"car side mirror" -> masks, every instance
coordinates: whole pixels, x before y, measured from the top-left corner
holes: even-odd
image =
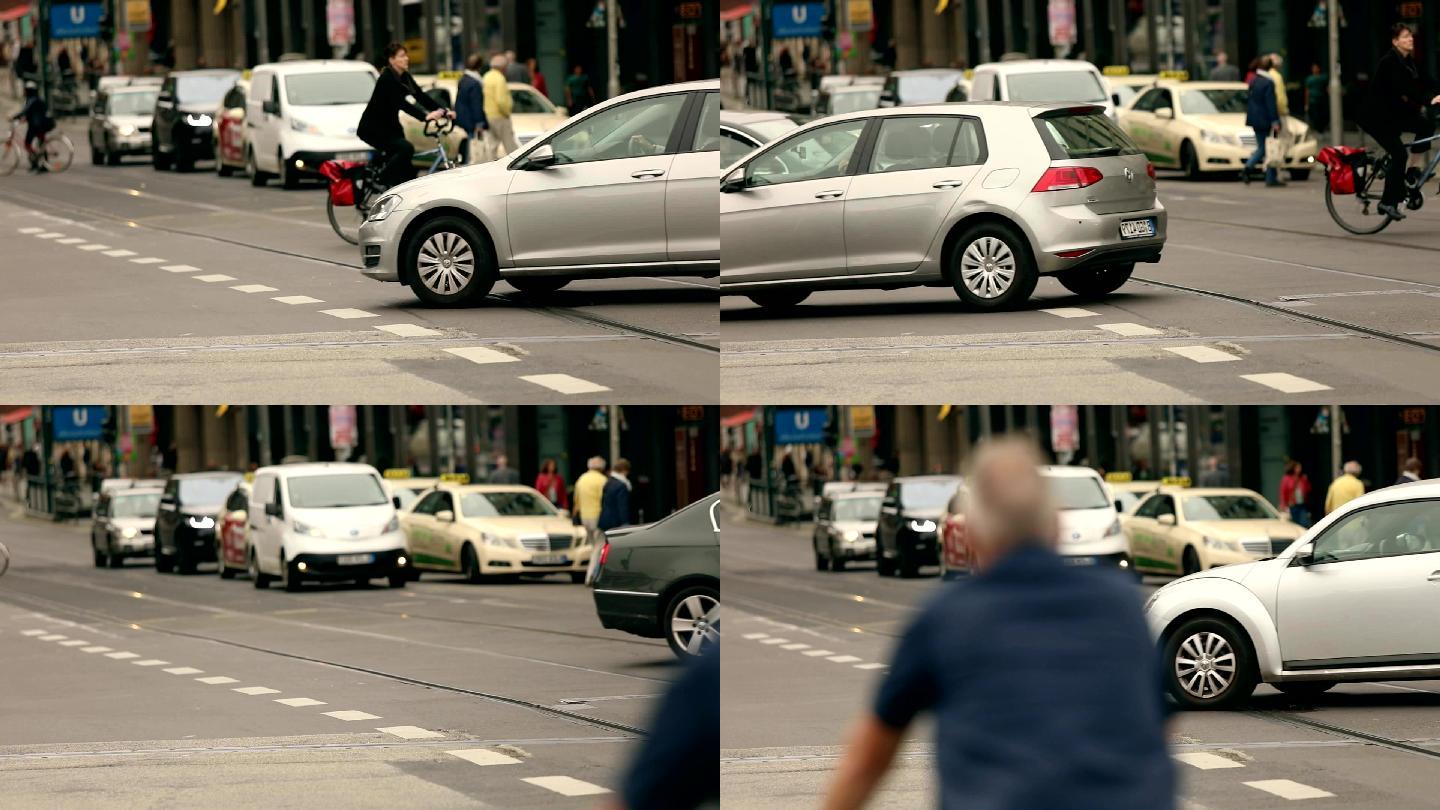
[[[174,97],[169,94],[160,94],[157,98],[157,102],[167,104],[174,103]]]
[[[391,500],[395,508],[400,509],[402,508],[401,498],[398,496],[393,496]]]
[[[454,512],[450,510],[440,510],[435,515],[436,520],[442,522],[454,522],[455,518]]]
[[[1314,544],[1312,542],[1306,544],[1297,550],[1292,560],[1292,565],[1297,565],[1303,567],[1308,567],[1314,564],[1315,560],[1314,553]]]
[[[544,170],[557,164],[557,158],[551,145],[545,144],[538,147],[529,154],[523,167],[527,170]]]
[[[725,177],[722,181],[720,187],[721,193],[733,193],[745,190],[746,186],[745,178],[743,169],[737,169]]]
[[[1122,501],[1118,499],[1114,501],[1114,505],[1118,513],[1124,514],[1126,510]]]
[[[280,106],[278,100],[271,99],[263,102],[262,109],[264,113],[272,115],[280,115]]]
[[[879,101],[879,106],[884,107],[892,107],[897,105],[898,99],[895,94],[887,92],[882,92]]]
[[[278,502],[266,503],[265,512],[267,516],[278,518],[283,518],[284,514],[283,505]]]
[[[1164,119],[1173,119],[1175,116],[1173,108],[1160,108],[1155,111],[1156,117]]]
[[[1121,101],[1119,93],[1111,93],[1111,100],[1114,106],[1119,107],[1121,106]]]
[[[1157,517],[1157,522],[1166,526],[1172,526],[1176,525],[1176,516],[1173,514],[1163,514]]]

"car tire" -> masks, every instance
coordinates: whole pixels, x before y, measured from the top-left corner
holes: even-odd
[[[1291,180],[1301,182],[1307,181],[1311,174],[1311,169],[1295,169],[1289,171],[1289,176]]]
[[[299,188],[300,178],[299,173],[292,168],[286,161],[282,152],[277,151],[277,165],[279,169],[281,184],[285,190],[293,190]]]
[[[390,588],[405,588],[409,579],[405,572],[399,571],[388,576],[388,583]]]
[[[1172,697],[1183,707],[1191,709],[1221,709],[1239,705],[1250,697],[1258,681],[1258,675],[1248,641],[1241,629],[1226,619],[1206,616],[1189,620],[1167,636],[1163,647],[1164,682]]]
[[[1188,575],[1197,573],[1201,570],[1201,566],[1198,553],[1193,546],[1187,546],[1182,555],[1182,575]]]
[[[181,550],[177,546],[177,553],[175,557],[176,571],[182,575],[191,575],[196,572],[197,564],[191,555]]]
[[[194,156],[188,151],[177,146],[174,155],[174,167],[177,172],[182,173],[190,173],[194,171],[196,161]]]
[[[584,584],[586,576],[586,572],[571,572],[569,573],[571,583],[579,585]]]
[[[165,171],[169,169],[171,164],[171,158],[159,149],[158,144],[152,145],[152,166],[157,171]]]
[[[90,149],[92,165],[99,166],[105,162],[105,156],[99,149],[92,144]]]
[[[155,567],[157,572],[166,574],[171,573],[174,569],[174,562],[169,556],[164,553],[162,548],[157,540],[155,551]]]
[[[479,563],[477,554],[472,544],[467,543],[462,547],[461,558],[461,568],[467,582],[480,584],[484,579]]]
[[[247,147],[246,152],[245,171],[253,187],[261,187],[265,186],[268,180],[268,175],[259,169],[256,162],[253,149]]]
[[[758,306],[766,309],[779,310],[787,309],[798,305],[809,297],[811,291],[805,290],[780,290],[753,294],[746,296]]]
[[[281,582],[282,586],[285,591],[293,593],[301,590],[302,583],[302,579],[296,567],[294,562],[286,562],[282,550],[280,558],[280,566],[282,571]]]
[[[123,565],[124,559],[123,555],[117,554],[114,550],[113,545],[108,545],[104,554],[108,568],[115,569],[120,569]]]
[[[529,296],[542,296],[551,294],[558,291],[569,283],[570,279],[566,278],[538,277],[530,278],[506,278],[508,283],[522,293]]]
[[[104,155],[106,165],[112,167],[121,165],[122,154],[117,151],[112,151],[107,148]]]
[[[490,243],[471,222],[460,217],[447,215],[434,218],[420,226],[403,246],[404,265],[411,270],[405,277],[417,297],[426,304],[439,307],[465,306],[479,303],[492,289],[498,277],[496,263]],[[422,259],[433,268],[430,282],[421,277],[420,263]],[[468,267],[469,276],[461,277]]]
[[[997,223],[989,222],[970,227],[956,242],[947,263],[949,278],[958,297],[971,308],[988,311],[1013,308],[1029,299],[1038,281],[1038,272],[1026,239],[1015,228]],[[1004,272],[1008,269],[1010,273],[1009,282],[1004,281]]]
[[[1188,140],[1182,143],[1180,151],[1180,161],[1182,169],[1189,180],[1196,181],[1202,179],[1202,172],[1197,153],[1192,143]]]
[[[830,561],[816,548],[814,552],[815,567],[818,572],[827,572],[830,568]]]
[[[1068,291],[1085,298],[1099,298],[1115,292],[1129,280],[1134,270],[1134,263],[1122,263],[1099,267],[1078,269],[1059,274],[1055,277]]]
[[[248,568],[254,589],[267,589],[272,579],[270,575],[264,573],[259,569],[258,560],[252,548],[249,554],[249,559]]]
[[[917,562],[900,551],[898,563],[898,570],[900,578],[909,579],[917,577],[919,572]]]
[[[830,562],[832,571],[839,573],[845,571],[846,567],[846,560],[839,554],[832,541],[829,550]]]
[[[1313,699],[1333,688],[1338,683],[1333,681],[1292,681],[1269,684],[1287,696],[1299,699]]]
[[[719,644],[718,614],[719,592],[706,586],[692,586],[681,589],[669,600],[661,617],[661,625],[671,650],[678,658],[685,660],[699,654],[701,646],[707,639]],[[676,631],[676,622],[702,617],[709,619],[705,628]]]
[[[878,574],[883,577],[893,576],[895,572],[894,565],[887,557],[885,557],[882,551],[877,550],[876,563],[876,569]]]

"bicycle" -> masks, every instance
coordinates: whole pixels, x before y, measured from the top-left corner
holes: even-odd
[[[1367,150],[1352,157],[1351,166],[1355,174],[1353,194],[1334,194],[1328,175],[1333,167],[1326,166],[1327,180],[1324,190],[1327,210],[1337,225],[1349,232],[1359,235],[1372,235],[1385,229],[1394,220],[1378,211],[1390,162],[1388,152],[1378,156]],[[1440,167],[1440,150],[1431,149],[1433,154],[1424,170],[1407,170],[1404,204],[1409,211],[1418,211],[1424,204],[1423,188]],[[1406,143],[1405,147],[1431,143],[1440,140],[1440,134]],[[1432,108],[1426,113],[1434,120],[1438,113]],[[1349,203],[1344,202],[1344,198],[1350,198]]]
[[[70,139],[53,128],[42,137],[40,156],[40,163],[52,172],[63,172],[70,166],[74,155],[74,147]],[[22,153],[28,159],[31,151],[19,135],[20,127],[12,127],[0,149],[0,176],[11,175],[20,164]]]
[[[370,207],[386,189],[381,186],[379,176],[382,166],[373,160],[369,162],[331,170],[331,185],[348,179],[353,185],[353,215],[348,210],[351,206],[335,203],[335,193],[327,194],[327,216],[334,231],[347,243],[357,245],[359,241],[359,229],[367,218]],[[454,128],[454,122],[449,117],[425,121],[424,136],[436,140],[436,147],[414,154],[414,160],[429,160],[431,165],[422,173],[428,175],[453,168],[455,164],[446,152],[443,140]]]

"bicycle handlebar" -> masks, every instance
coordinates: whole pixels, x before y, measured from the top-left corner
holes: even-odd
[[[423,132],[428,137],[439,139],[443,137],[453,130],[455,126],[454,121],[448,117],[426,120],[423,125]]]

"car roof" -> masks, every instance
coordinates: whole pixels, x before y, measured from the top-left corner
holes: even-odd
[[[893,71],[888,75],[893,76],[928,75],[950,75],[963,74],[962,70],[954,68],[922,68],[918,69],[910,69]]]
[[[268,466],[257,470],[255,474],[273,474],[279,477],[297,477],[321,475],[329,473],[363,473],[378,474],[372,466],[368,464],[341,462],[307,462],[301,463]]]
[[[441,483],[436,486],[437,489],[443,489],[463,494],[472,493],[524,492],[535,492],[533,488],[518,484],[469,484],[463,485],[457,484]]]
[[[1092,468],[1072,465],[1044,465],[1038,469],[1042,477],[1089,477],[1100,478],[1099,473]]]
[[[173,71],[168,74],[169,77],[190,76],[239,76],[241,72],[239,70],[229,69],[209,68],[207,69],[198,69],[178,71]]]
[[[284,74],[297,73],[332,72],[339,70],[354,70],[358,72],[374,72],[375,68],[368,63],[355,60],[315,59],[284,62],[273,62],[257,65],[252,71],[266,70]]]
[[[184,480],[206,478],[220,478],[242,476],[242,473],[235,471],[207,471],[203,472],[177,473],[172,475],[171,478]]]
[[[1188,497],[1197,496],[1250,496],[1264,500],[1264,497],[1257,492],[1248,488],[1232,487],[1199,487],[1191,488],[1165,487],[1165,491],[1171,491],[1175,494]]]
[[[740,126],[757,122],[773,120],[789,120],[788,116],[783,113],[771,111],[742,111],[722,110],[720,114],[721,122],[729,125]]]
[[[140,487],[118,488],[109,490],[103,493],[111,497],[119,497],[131,495],[158,495],[163,494],[163,488],[151,486],[149,487]]]
[[[1073,70],[1079,72],[1099,72],[1092,63],[1080,60],[1060,59],[1028,59],[1003,62],[996,62],[984,63],[976,67],[975,70],[992,70],[1006,73],[1053,72],[1057,70]]]
[[[1249,88],[1244,82],[1212,81],[1182,81],[1171,79],[1159,79],[1154,83],[1158,86],[1169,88],[1178,88],[1187,90],[1196,89],[1212,89],[1243,90]]]
[[[899,107],[879,108],[832,116],[816,120],[827,124],[869,116],[909,116],[933,114],[942,115],[981,115],[990,110],[1016,110],[1028,112],[1032,117],[1044,112],[1062,109],[1088,109],[1096,113],[1103,113],[1104,107],[1097,104],[1078,104],[1074,102],[1033,102],[987,100],[983,101],[949,102]],[[816,122],[810,122],[805,125],[809,126]]]
[[[935,482],[940,483],[953,481],[958,483],[962,476],[949,474],[928,474],[926,475],[904,476],[893,478],[894,483],[912,483]]]

